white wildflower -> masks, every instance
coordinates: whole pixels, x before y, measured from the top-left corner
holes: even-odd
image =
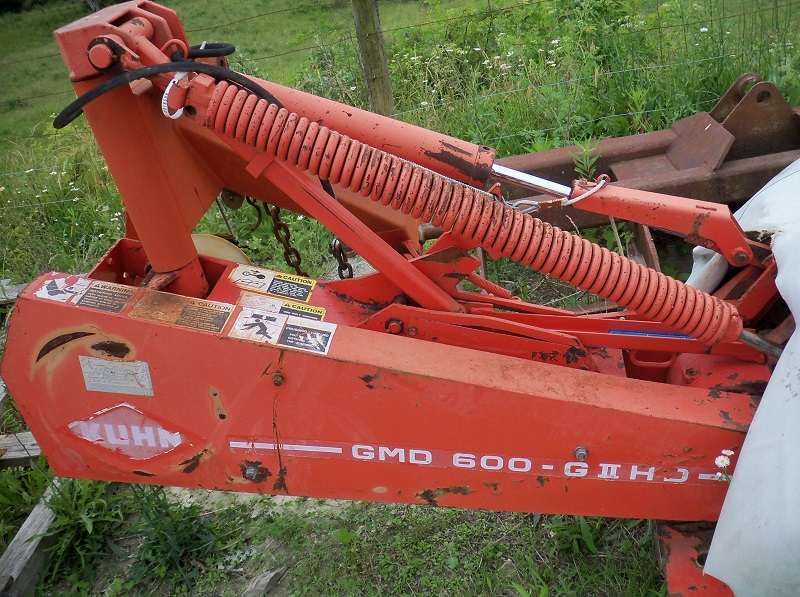
[[[716,457],[715,461],[714,461],[716,465],[717,466],[721,468],[725,468],[729,466],[730,464],[730,458],[725,455],[721,455]]]
[[[726,449],[724,450],[722,450],[721,453],[726,456],[733,456],[735,451]]]
[[[704,33],[709,31],[710,30],[706,27],[701,27],[700,30],[701,33]]]

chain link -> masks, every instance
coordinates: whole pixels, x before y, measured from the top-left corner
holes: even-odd
[[[354,277],[354,271],[352,266],[349,262],[341,240],[337,238],[335,238],[329,245],[328,250],[330,254],[334,256],[338,263],[338,274],[341,279],[349,279]]]
[[[284,257],[288,266],[294,269],[297,274],[301,276],[308,277],[307,273],[301,269],[301,256],[298,250],[291,245],[291,240],[289,227],[283,222],[280,216],[281,209],[274,205],[269,207],[268,211],[272,221],[274,234],[279,243],[284,247]]]

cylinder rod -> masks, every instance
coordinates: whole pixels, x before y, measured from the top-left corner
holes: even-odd
[[[492,176],[498,179],[508,181],[520,186],[558,197],[568,198],[572,191],[571,187],[523,172],[494,163],[491,168]]]

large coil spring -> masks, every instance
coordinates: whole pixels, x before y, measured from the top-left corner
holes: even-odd
[[[314,175],[450,232],[490,252],[493,257],[504,256],[636,312],[646,319],[659,321],[706,344],[737,339],[742,329],[742,322],[734,306],[609,250],[512,208],[489,194],[336,132],[225,82],[219,82],[206,111],[205,125],[220,134],[287,162]]]

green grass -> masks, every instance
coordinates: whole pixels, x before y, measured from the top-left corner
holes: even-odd
[[[710,108],[741,73],[752,70],[775,82],[793,106],[800,103],[800,54],[794,38],[800,13],[797,1],[713,0],[471,0],[381,1],[380,7],[398,118],[496,148],[501,156],[581,142],[587,148],[576,157],[578,169],[591,170],[591,139],[657,130],[686,115]],[[648,522],[464,511],[416,506],[341,503],[332,507],[307,500],[286,508],[265,500],[250,511],[178,504],[151,490],[121,490],[145,511],[159,507],[166,515],[128,519],[124,528],[108,486],[77,485],[69,496],[80,508],[66,509],[62,527],[83,552],[58,552],[63,564],[43,593],[70,586],[92,593],[133,594],[185,591],[194,594],[242,594],[242,577],[273,567],[287,565],[286,590],[300,594],[660,595],[665,591],[651,547],[652,527]],[[57,133],[49,126],[53,116],[74,97],[51,32],[87,12],[78,0],[61,0],[22,13],[0,15],[0,45],[4,82],[0,90],[0,277],[24,282],[45,269],[86,272],[122,231],[121,202],[85,122],[80,121]],[[367,103],[347,1],[193,2],[183,0],[164,3],[178,11],[192,42],[229,40],[239,48],[231,63],[243,71],[364,107]],[[547,278],[500,261],[490,264],[491,277],[524,298],[563,305],[563,289]],[[258,262],[281,268],[283,252],[266,225],[252,232],[255,213],[248,207],[226,214],[241,245]],[[312,276],[335,267],[325,250],[330,234],[314,221],[288,213],[284,215]],[[110,543],[147,547],[132,568],[114,568],[114,574],[92,582],[93,570],[81,572],[81,556],[104,550]],[[228,232],[224,219],[213,207],[198,227],[202,232]],[[1,512],[0,528],[11,528],[20,515]],[[85,536],[96,519],[109,535]],[[606,231],[587,232],[611,245]],[[6,487],[20,487],[24,480],[16,477]],[[36,500],[21,497],[26,508]]]
[[[275,510],[266,532],[291,549],[287,562],[291,567],[288,585],[301,594],[394,595],[506,595],[510,594],[619,596],[624,595],[659,595],[661,581],[652,549],[651,525],[646,522],[444,509],[421,506],[344,503],[334,512]]]

